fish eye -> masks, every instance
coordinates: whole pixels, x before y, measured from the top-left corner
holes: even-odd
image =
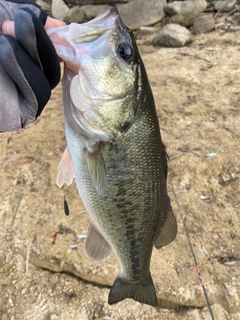
[[[133,56],[133,49],[128,43],[124,42],[124,43],[119,44],[117,51],[120,57],[127,62],[130,62],[132,60]]]

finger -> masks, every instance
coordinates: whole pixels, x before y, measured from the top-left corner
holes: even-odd
[[[14,26],[14,22],[12,21],[7,20],[3,22],[2,26],[2,30],[3,34],[7,34],[13,36],[11,37],[15,37]]]
[[[3,22],[2,26],[2,30],[3,34],[7,34],[12,36],[15,37],[14,26],[14,22],[9,20],[7,20]],[[59,20],[49,17],[47,17],[46,23],[44,27],[46,29],[58,27],[66,25],[63,21]]]
[[[62,21],[57,19],[52,18],[48,16],[44,27],[45,29],[54,28],[62,26],[63,26],[67,25]]]
[[[52,89],[57,85],[60,79],[60,66],[57,54],[53,45],[42,25],[41,21],[37,17],[32,11],[27,8],[24,8],[17,11],[15,15],[15,28],[16,38],[24,49],[38,66],[42,69],[42,71],[47,78],[50,84]]]
[[[51,88],[49,83],[47,79],[40,69],[33,61],[28,55],[22,47],[15,39],[8,35],[0,37],[1,57],[1,62],[4,66],[4,68],[8,74],[14,81],[22,94],[21,101],[24,100],[28,110],[28,114],[33,121],[36,117],[40,114],[50,97],[51,92]],[[36,107],[37,104],[38,110]],[[19,93],[19,97],[21,96]]]

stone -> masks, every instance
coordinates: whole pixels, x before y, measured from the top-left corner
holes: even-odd
[[[153,40],[153,44],[156,45],[164,47],[182,47],[188,43],[192,41],[191,33],[189,30],[184,27],[177,24],[168,24],[162,28],[154,38]]]
[[[206,14],[198,17],[194,20],[193,31],[194,34],[200,34],[208,32],[214,29],[215,27],[215,22],[213,17],[212,14]]]
[[[176,1],[169,3],[168,4],[165,9],[165,10],[168,14],[172,16],[175,15],[185,15],[202,12],[203,11],[205,10],[207,6],[207,2],[204,0],[189,0],[185,1]]]
[[[224,0],[226,1],[218,1],[214,2],[214,6],[217,11],[225,12],[229,12],[229,11],[233,10],[236,4],[236,0],[226,0],[228,1]]]
[[[60,19],[62,20],[69,10],[69,8],[65,3],[63,0],[52,0],[51,11],[54,18]]]
[[[162,20],[165,16],[165,11],[164,9],[167,4],[166,0],[157,0],[159,1],[151,0],[147,1],[143,0],[132,0],[128,3],[124,4],[121,3],[117,5],[118,10],[122,20],[130,29],[134,30],[138,29],[142,26],[147,26],[152,25]],[[75,8],[73,12],[69,11],[68,6],[61,0],[53,0],[52,9],[52,13],[55,18],[64,19],[65,23],[66,22],[76,21],[76,18],[71,18],[71,14],[77,15]],[[84,5],[79,8],[79,14],[81,16],[80,9],[84,16],[86,20],[90,20],[102,13],[107,9],[108,5]]]
[[[84,13],[86,20],[90,20],[94,18],[105,11],[108,7],[108,5],[85,5],[81,7],[82,12]]]
[[[71,8],[70,8],[66,15],[65,15],[63,19],[67,24],[73,22],[77,23],[81,23],[85,22],[86,19],[84,13],[79,6],[75,6]]]
[[[175,15],[171,17],[168,19],[168,23],[172,23],[179,24],[185,27],[188,27],[193,26],[194,22],[194,21],[196,18],[197,17],[203,13],[192,13],[194,14],[180,15]]]
[[[143,0],[133,0],[128,3],[124,4],[118,4],[117,7],[123,22],[131,29],[135,30],[140,28],[142,26],[147,26],[152,25],[162,20],[165,16],[165,11],[164,9],[167,4],[166,0],[147,0],[149,1]]]
[[[51,12],[51,8],[50,4],[42,0],[37,0],[35,1],[40,7],[41,5],[42,10],[46,11],[49,15]]]
[[[239,25],[240,23],[240,13],[235,13],[232,18],[233,18],[233,21],[235,25]]]

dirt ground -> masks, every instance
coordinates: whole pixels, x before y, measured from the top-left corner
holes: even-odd
[[[86,233],[89,220],[74,185],[60,189],[55,184],[58,163],[65,148],[65,140],[61,101],[61,84],[54,91],[51,99],[40,118],[25,131],[0,134],[0,316],[1,320],[27,319],[39,320],[102,319],[106,316],[120,320],[149,319],[182,320],[211,319],[193,263],[190,251],[170,185],[169,192],[179,225],[179,232],[175,242],[159,251],[154,250],[151,268],[157,291],[160,306],[156,308],[139,304],[132,300],[126,300],[112,307],[107,304],[108,289],[119,271],[114,257],[100,265],[89,262],[83,253],[83,240],[76,236]],[[240,28],[230,29],[221,28],[208,34],[196,36],[188,47],[176,49],[151,47],[151,36],[138,35],[138,45],[147,70],[154,95],[162,132],[162,136],[170,157],[169,173],[178,198],[212,306],[215,319],[240,319],[240,268],[240,219],[240,161],[240,117],[239,113],[240,99]],[[66,218],[63,208],[63,197],[65,193],[71,214]],[[53,232],[59,232],[54,243]]]

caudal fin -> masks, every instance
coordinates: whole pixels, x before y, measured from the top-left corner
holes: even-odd
[[[152,278],[150,274],[149,275],[149,281],[144,285],[140,285],[129,282],[125,279],[120,276],[117,277],[110,291],[109,296],[108,302],[109,304],[113,304],[123,300],[127,298],[131,298],[139,302],[150,305],[155,306],[157,306],[157,299],[155,290]]]

